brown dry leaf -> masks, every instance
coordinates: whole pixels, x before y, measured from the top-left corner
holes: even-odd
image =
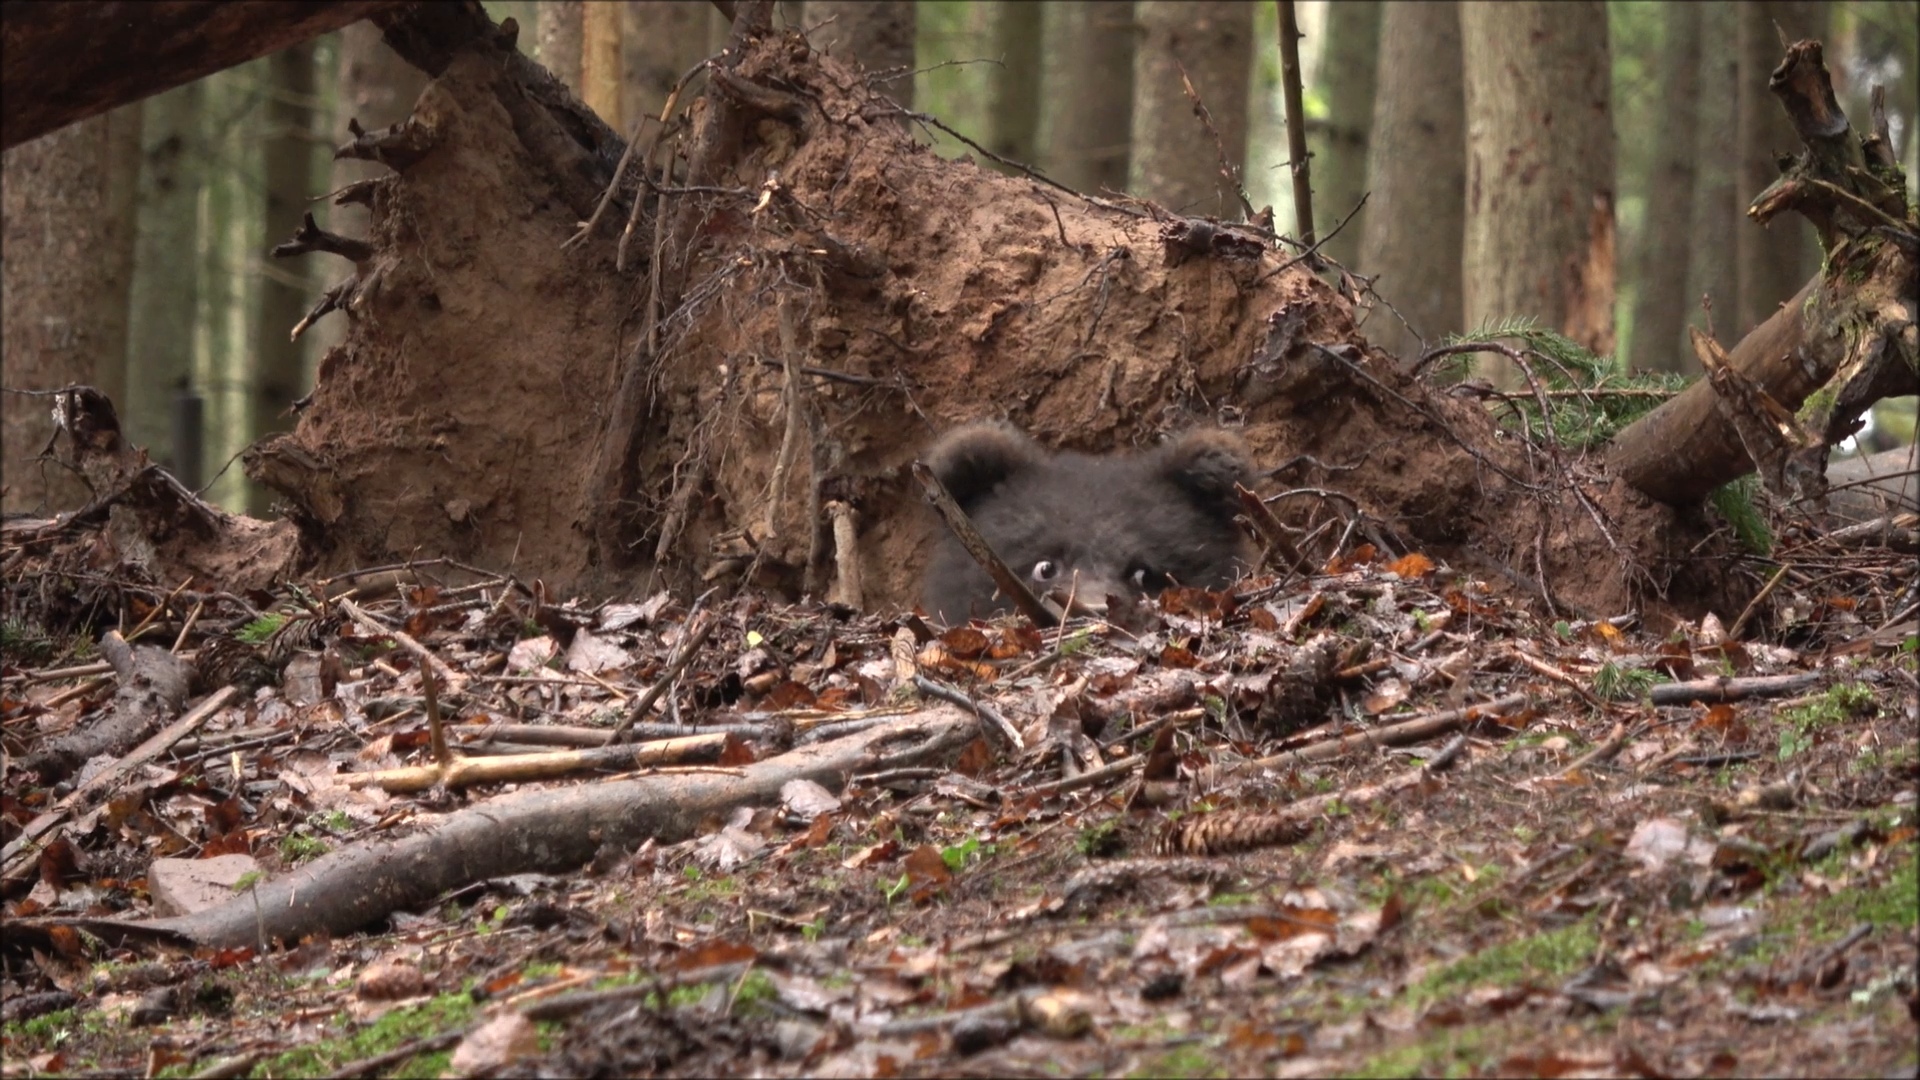
[[[924,886],[937,887],[950,882],[953,876],[939,848],[929,845],[921,845],[908,854],[904,861],[904,867],[910,883],[917,888]]]
[[[937,639],[950,655],[960,659],[969,660],[977,658],[987,651],[991,643],[986,634],[980,630],[968,625],[962,625],[948,630]]]
[[[1695,667],[1691,643],[1683,639],[1664,641],[1650,664],[1654,669],[1676,680],[1686,680],[1693,678]]]
[[[754,960],[758,955],[757,950],[750,945],[718,938],[713,938],[696,944],[675,956],[666,966],[673,971],[686,972],[720,965]]]
[[[360,999],[368,1001],[392,1001],[417,996],[425,990],[426,980],[416,965],[410,959],[390,955],[379,958],[365,968],[356,981],[356,994]]]
[[[1416,580],[1429,574],[1437,567],[1432,560],[1420,553],[1410,553],[1405,556],[1389,564],[1387,570],[1404,579]]]
[[[790,680],[777,683],[767,695],[766,703],[769,708],[776,710],[813,707],[816,703],[816,696],[806,685]]]
[[[841,864],[844,869],[856,869],[888,861],[896,856],[900,846],[897,840],[887,839],[858,850],[843,860]]]
[[[1395,677],[1391,677],[1384,680],[1364,697],[1363,706],[1369,714],[1376,715],[1387,711],[1397,706],[1408,698],[1410,691],[1408,685],[1405,681]]]
[[[540,1052],[539,1032],[534,1023],[518,1010],[508,1010],[485,1021],[468,1033],[454,1051],[449,1060],[448,1068],[452,1075],[480,1075],[489,1074],[512,1062]]]
[[[1164,647],[1160,655],[1160,662],[1163,667],[1178,669],[1189,669],[1196,668],[1199,664],[1199,658],[1188,649],[1181,646],[1169,645]]]

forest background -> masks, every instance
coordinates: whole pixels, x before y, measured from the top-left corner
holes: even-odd
[[[5,384],[12,390],[91,382],[118,404],[131,440],[223,507],[271,517],[271,494],[250,483],[233,460],[252,440],[290,427],[320,358],[345,330],[340,319],[323,320],[296,341],[288,334],[328,285],[302,261],[270,257],[309,211],[331,232],[364,235],[364,209],[319,198],[379,167],[331,158],[352,117],[371,129],[403,119],[425,81],[364,22],[10,148],[5,155]],[[1759,88],[1781,53],[1779,35],[1822,39],[1848,115],[1866,117],[1869,87],[1884,84],[1894,150],[1911,178],[1920,172],[1915,135],[1918,4],[1907,0],[1684,4],[1620,0],[1552,5],[1551,18],[1588,27],[1566,55],[1535,55],[1528,63],[1595,65],[1612,141],[1589,152],[1610,179],[1613,318],[1578,338],[1623,368],[1695,374],[1684,327],[1712,321],[1719,340],[1733,342],[1791,295],[1820,265],[1811,227],[1791,215],[1764,230],[1744,220],[1745,203],[1775,175],[1774,155],[1795,145],[1778,105]],[[1242,207],[1216,180],[1222,151],[1240,167],[1251,207],[1273,207],[1277,229],[1298,235],[1288,174],[1274,5],[1251,3],[1003,2],[835,3],[781,4],[785,22],[814,28],[816,43],[898,76],[889,89],[991,151],[1083,191],[1124,191],[1188,213],[1238,217]],[[1525,254],[1470,236],[1465,206],[1477,118],[1503,105],[1471,89],[1474,46],[1539,4],[1380,3],[1298,3],[1317,233],[1331,256],[1375,282],[1396,312],[1372,311],[1367,334],[1395,353],[1513,316],[1565,327],[1566,312],[1527,309],[1486,283],[1494,264],[1525,265]],[[622,133],[657,111],[676,78],[723,45],[727,21],[704,0],[629,3],[487,2],[491,16],[521,23],[521,44]],[[78,483],[33,459],[48,439],[43,399],[6,395],[5,509],[41,512],[79,505]],[[1880,403],[1860,443],[1877,449],[1913,440],[1913,397]],[[1177,38],[1213,128],[1200,126],[1164,55]],[[947,157],[974,153],[950,134],[928,126],[922,136]]]

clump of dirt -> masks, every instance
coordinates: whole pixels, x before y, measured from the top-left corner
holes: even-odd
[[[1499,434],[1483,408],[1410,379],[1355,331],[1348,302],[1276,242],[1251,230],[1181,219],[1145,202],[1095,200],[937,155],[911,138],[910,117],[850,70],[791,33],[745,41],[695,108],[686,188],[665,182],[668,229],[640,215],[632,247],[659,263],[624,276],[613,269],[614,229],[564,249],[580,218],[525,135],[490,43],[465,53],[425,93],[414,119],[432,132],[434,149],[380,186],[373,200],[378,256],[359,270],[372,282],[347,343],[325,361],[312,407],[276,454],[297,464],[287,489],[330,565],[432,552],[509,566],[565,589],[612,589],[647,571],[657,551],[674,583],[742,574],[791,594],[827,592],[835,554],[822,507],[832,499],[859,513],[858,558],[868,606],[911,605],[936,527],[904,469],[942,429],[980,417],[1006,417],[1048,444],[1095,452],[1144,445],[1183,427],[1221,423],[1241,431],[1265,471],[1282,517],[1304,526],[1343,516],[1318,553],[1354,533],[1497,573],[1522,590],[1578,612],[1613,614],[1662,591],[1669,554],[1694,550],[1701,526],[1642,500],[1576,491],[1562,464]],[[642,380],[636,470],[603,440],[622,378]],[[591,486],[602,456],[633,476],[615,499]]]

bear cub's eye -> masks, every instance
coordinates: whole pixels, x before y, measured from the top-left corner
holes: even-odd
[[[1137,589],[1145,589],[1149,575],[1149,571],[1144,568],[1136,568],[1129,574],[1128,579],[1131,584]]]
[[[1050,560],[1040,560],[1034,564],[1031,570],[1031,577],[1037,582],[1047,582],[1053,580],[1058,575],[1058,565]]]

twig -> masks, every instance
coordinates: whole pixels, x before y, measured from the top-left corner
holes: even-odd
[[[1278,11],[1278,41],[1282,62],[1282,84],[1288,133],[1291,179],[1295,207],[1296,227],[1301,242],[1309,248],[1315,246],[1304,108],[1302,102],[1301,71],[1298,50],[1299,31],[1292,0],[1275,0]]]
[[[966,551],[984,568],[996,585],[1037,628],[1046,629],[1058,625],[1060,617],[1032,593],[1018,577],[1011,572],[980,534],[962,509],[927,465],[917,461],[912,464],[912,471],[936,509]]]
[[[1466,724],[1527,703],[1527,694],[1512,694],[1491,701],[1436,713],[1255,760],[1244,768],[1279,769],[1337,758],[1354,749],[1398,745],[1419,741],[1450,732]]]
[[[629,731],[637,720],[646,714],[690,664],[697,650],[718,626],[719,618],[710,613],[699,611],[696,602],[696,611],[689,617],[702,619],[698,626],[690,629],[677,648],[675,653],[657,681],[635,704],[615,727],[609,741],[609,745],[625,742]]]
[[[456,691],[465,684],[465,677],[455,671],[404,631],[386,627],[350,599],[341,598],[336,603],[356,624],[371,633],[390,638],[403,649],[410,653],[427,666],[431,666],[447,684],[450,691]]]
[[[1738,641],[1742,632],[1761,604],[1767,598],[1788,572],[1789,567],[1783,564],[1772,576],[1766,584],[1745,607],[1734,623],[1727,632],[1727,641]]]
[[[99,793],[122,781],[198,727],[228,702],[236,693],[235,687],[227,686],[214,692],[193,709],[61,799],[53,808],[34,819],[0,854],[0,859],[12,860],[20,850],[54,829],[67,815]]]
[[[950,703],[967,710],[986,722],[985,728],[1017,752],[1025,749],[1023,740],[1017,730],[994,708],[982,702],[973,700],[959,690],[917,673],[914,677],[914,685],[924,694]]]

